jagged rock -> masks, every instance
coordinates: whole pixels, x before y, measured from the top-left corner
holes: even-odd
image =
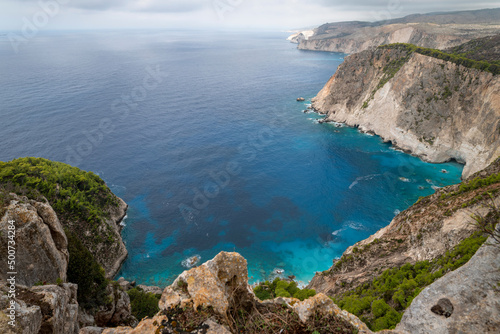
[[[140,285],[136,286],[144,291],[144,292],[149,293],[158,294],[162,294],[163,291],[164,290],[157,286],[153,286]]]
[[[396,329],[414,334],[427,333],[497,333],[500,326],[500,288],[498,284],[500,280],[500,245],[491,238],[485,242],[471,259],[463,266],[445,275],[423,290],[412,302],[410,306],[403,315],[401,322],[397,325]],[[445,316],[435,314],[432,310],[438,300],[447,299],[452,305],[452,310],[445,302],[438,303]],[[450,313],[450,317],[444,317]]]
[[[104,328],[99,327],[95,327],[93,326],[91,327],[85,327],[80,330],[79,334],[100,334],[103,332]]]
[[[136,322],[135,318],[131,314],[130,298],[126,292],[122,290],[120,286],[116,282],[112,282],[107,286],[106,290],[111,299],[109,303],[106,307],[101,307],[99,311],[96,313],[95,318],[96,324],[100,327],[126,325]]]
[[[360,334],[368,334],[373,333],[366,325],[355,316],[347,312],[340,309],[330,298],[323,294],[320,293],[305,300],[294,303],[292,307],[299,317],[302,322],[307,322],[311,316],[317,313],[327,316],[330,315],[335,315],[345,320],[353,325],[358,330]]]
[[[55,285],[37,286],[30,288],[24,286],[16,285],[16,291],[18,294],[16,300],[17,325],[19,332],[24,334],[31,333],[71,334],[77,334],[79,330],[78,320],[78,304],[76,299],[77,285],[67,283],[60,286]],[[6,295],[1,296],[0,315],[3,320],[8,313],[6,309],[8,300]],[[8,287],[2,282],[0,282],[0,291],[5,292]],[[0,319],[0,333],[8,333],[3,325]]]
[[[58,279],[65,281],[69,257],[66,236],[54,210],[46,203],[30,200],[11,194],[14,198],[6,209],[4,216],[0,219],[0,254],[8,254],[8,220],[15,220],[16,233],[15,237],[16,245],[16,270],[8,270],[7,261],[0,261],[0,279],[7,280],[7,272],[18,271],[15,282],[22,285],[31,286],[38,282],[56,283]]]
[[[14,319],[9,318],[10,312],[7,308],[9,307],[10,300],[7,294],[8,288],[4,282],[0,280],[0,290],[1,294],[0,299],[0,333],[9,334],[38,334],[42,324],[42,313],[40,307],[36,305],[29,305],[22,300],[18,299],[15,299],[15,315],[16,326],[12,327],[8,322]]]
[[[240,298],[246,298],[253,300],[253,293],[247,283],[248,279],[247,262],[240,254],[236,253],[221,252],[213,259],[197,267],[183,273],[175,280],[173,284],[165,289],[162,295],[159,305],[161,309],[165,310],[179,306],[183,307],[192,303],[196,310],[199,306],[211,306],[220,314],[225,314],[229,305],[230,294],[237,290],[241,294]]]
[[[77,284],[67,283],[60,286],[55,285],[37,286],[31,288],[29,292],[20,293],[20,298],[33,303],[41,308],[43,318],[40,333],[67,334],[76,334],[79,332],[78,317]]]
[[[88,313],[85,309],[79,308],[78,318],[78,322],[81,328],[89,327],[93,327],[95,324],[95,320],[94,315]]]
[[[120,277],[117,281],[117,282],[124,291],[127,291],[131,289],[135,286],[135,281],[131,282],[127,281],[122,277]]]
[[[118,206],[113,206],[105,208],[109,215],[109,219],[104,222],[107,226],[107,231],[112,233],[115,241],[110,246],[105,243],[94,245],[96,248],[91,247],[90,250],[97,260],[103,267],[106,273],[106,277],[109,279],[113,278],[118,272],[122,264],[126,259],[128,252],[122,239],[120,234],[122,227],[120,224],[126,215],[126,213],[128,206],[120,197],[115,197],[118,202]]]

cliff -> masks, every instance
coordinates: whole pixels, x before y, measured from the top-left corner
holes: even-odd
[[[352,126],[358,126],[363,130],[372,131],[398,147],[420,157],[424,160],[437,163],[454,159],[465,164],[463,174],[465,178],[489,165],[500,153],[500,76],[484,71],[414,52],[407,46],[396,45],[364,51],[347,57],[325,86],[313,100],[313,108],[327,115],[327,120],[345,123]]]
[[[6,207],[9,203],[9,193],[24,195],[27,201],[36,208],[27,208],[40,218],[19,216],[20,221],[30,220],[30,225],[41,219],[50,227],[50,232],[54,234],[52,227],[58,221],[66,232],[76,236],[92,254],[97,261],[104,269],[108,278],[112,278],[116,274],[127,255],[127,251],[121,237],[121,228],[120,223],[126,214],[127,204],[121,199],[114,195],[99,176],[62,163],[40,158],[22,158],[7,162],[0,162],[0,200],[3,199]],[[2,244],[6,243],[6,239],[2,239]],[[58,238],[55,242],[63,243]],[[61,234],[61,230],[56,233]]]
[[[373,22],[344,22],[324,24],[316,29],[313,36],[299,41],[298,49],[309,50],[339,52],[351,54],[374,48],[380,45],[394,43],[410,43],[424,47],[443,49],[459,45],[472,39],[500,33],[499,19],[500,15],[500,9],[496,9],[443,13],[435,13],[420,15],[412,15],[402,18]],[[383,13],[384,17],[391,13]]]

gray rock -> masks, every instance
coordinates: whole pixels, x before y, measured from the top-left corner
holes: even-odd
[[[6,261],[0,261],[0,279],[7,280],[7,272],[18,271],[15,282],[22,285],[31,286],[38,282],[56,283],[58,279],[65,281],[69,257],[67,246],[67,240],[60,222],[51,206],[42,202],[38,202],[15,196],[15,200],[11,202],[0,222],[0,254],[8,254],[8,220],[14,220],[16,229],[16,270],[8,270]]]
[[[18,285],[16,287],[17,296],[16,300],[16,330],[13,332],[11,327],[5,327],[4,321],[8,314],[6,309],[8,300],[5,294],[8,288],[4,282],[0,282],[0,291],[3,295],[0,299],[0,333],[18,333],[29,334],[34,333],[69,334],[77,334],[79,330],[78,320],[78,304],[76,300],[77,286],[72,284],[37,286],[30,288]]]
[[[144,292],[149,293],[158,294],[162,294],[163,290],[163,289],[157,286],[151,286],[141,285],[136,286],[144,291]]]
[[[124,325],[128,325],[132,323],[136,323],[136,319],[131,314],[130,299],[128,295],[120,286],[113,282],[107,286],[107,291],[111,299],[110,303],[105,307],[101,307],[99,311],[95,315],[95,319],[97,326],[104,327],[108,327]]]
[[[79,334],[100,334],[103,332],[104,328],[98,327],[85,327],[80,330]]]
[[[414,334],[435,333],[498,333],[500,326],[500,288],[498,284],[500,280],[500,244],[493,244],[494,241],[490,238],[465,265],[454,271],[447,274],[426,288],[413,300],[396,329]]]
[[[1,294],[0,301],[0,333],[9,334],[35,334],[39,333],[42,323],[42,313],[40,307],[36,305],[29,305],[22,300],[18,299],[15,300],[16,326],[13,327],[7,323],[13,319],[9,318],[10,313],[7,309],[10,301],[6,293],[8,289],[5,282],[0,282],[0,290]]]

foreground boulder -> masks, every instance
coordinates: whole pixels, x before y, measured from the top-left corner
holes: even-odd
[[[11,194],[12,199],[0,221],[0,254],[8,254],[8,241],[9,221],[14,221],[15,231],[16,266],[13,270],[9,270],[7,261],[0,261],[0,279],[6,281],[8,272],[19,271],[16,277],[16,283],[28,286],[32,286],[39,282],[55,283],[59,280],[65,282],[69,258],[67,238],[55,212],[48,203],[31,200]]]
[[[195,268],[184,272],[168,287],[164,290],[159,304],[160,312],[151,319],[145,317],[136,328],[128,327],[107,328],[101,333],[109,334],[198,333],[265,333],[286,330],[282,333],[313,332],[309,329],[324,323],[332,329],[331,333],[350,333],[356,330],[360,333],[372,333],[358,318],[339,309],[331,299],[322,294],[303,301],[293,298],[277,298],[271,301],[267,300],[263,302],[256,298],[248,282],[247,261],[238,253],[221,252],[213,259]]]
[[[0,290],[3,294],[0,298],[0,333],[12,333],[35,334],[41,333],[62,334],[76,334],[79,332],[78,317],[78,303],[76,299],[77,285],[71,284],[36,286],[29,288],[19,285],[15,287],[18,295],[15,300],[16,314],[16,326],[12,327],[7,322],[9,312],[7,308],[10,300],[6,294],[8,287],[4,282],[0,282]]]

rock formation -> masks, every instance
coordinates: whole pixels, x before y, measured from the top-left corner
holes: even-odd
[[[7,324],[6,317],[9,313],[7,309],[9,300],[6,294],[8,288],[4,281],[0,281],[0,290],[3,294],[0,298],[0,332],[7,334],[11,333],[36,334],[40,333],[47,334],[78,334],[79,330],[78,320],[78,305],[76,293],[78,287],[74,284],[70,284],[35,286],[30,288],[18,285],[17,290],[18,295],[16,299],[16,324],[15,328]]]
[[[126,258],[128,254],[128,252],[121,237],[121,228],[120,224],[126,215],[126,213],[128,206],[121,198],[117,197],[118,205],[107,208],[107,210],[109,217],[101,228],[111,233],[112,233],[114,242],[110,245],[104,242],[91,245],[89,249],[97,260],[103,267],[106,273],[106,277],[111,279],[117,274]]]
[[[434,333],[438,334],[453,333],[497,333],[500,326],[500,288],[498,284],[500,280],[500,244],[491,237],[463,267],[449,273],[426,288],[414,299],[410,307],[406,310],[400,323],[396,329],[414,334]]]
[[[393,47],[361,52],[347,57],[325,86],[313,100],[313,108],[327,115],[327,120],[341,122],[375,132],[385,140],[430,162],[443,162],[452,159],[465,163],[463,178],[488,166],[500,153],[500,76],[456,64],[417,53],[409,53],[403,48]]]
[[[307,38],[297,39],[299,49],[320,51],[339,52],[351,54],[374,48],[380,45],[394,43],[410,43],[425,47],[441,49],[448,48],[459,45],[473,39],[500,33],[500,27],[498,23],[499,9],[486,10],[468,11],[449,13],[439,13],[407,16],[403,18],[373,22],[363,22],[355,21],[349,22],[327,23],[315,29],[315,34]],[[383,13],[384,17],[391,13]]]
[[[40,282],[55,283],[59,280],[66,281],[66,273],[69,259],[67,238],[56,214],[50,205],[44,202],[40,202],[13,195],[13,199],[0,221],[0,250],[1,254],[8,254],[8,221],[13,219],[16,228],[15,233],[16,265],[14,270],[8,270],[6,261],[0,261],[0,279],[5,281],[9,272],[18,272],[15,283],[30,286]]]
[[[306,323],[311,320],[313,316],[332,317],[356,329],[361,333],[372,333],[357,317],[339,309],[331,299],[322,294],[317,295],[303,301],[292,298],[279,298],[262,302],[256,298],[248,283],[248,273],[245,259],[237,253],[221,252],[213,259],[197,267],[183,273],[168,287],[164,290],[160,302],[160,311],[153,319],[143,319],[136,328],[122,327],[105,329],[102,334],[136,334],[171,333],[182,332],[180,322],[186,312],[192,317],[190,323],[200,322],[191,329],[190,333],[234,333],[225,322],[231,309],[239,312],[253,308],[259,309],[263,312],[268,307],[285,305],[290,311],[295,313],[302,323]]]

